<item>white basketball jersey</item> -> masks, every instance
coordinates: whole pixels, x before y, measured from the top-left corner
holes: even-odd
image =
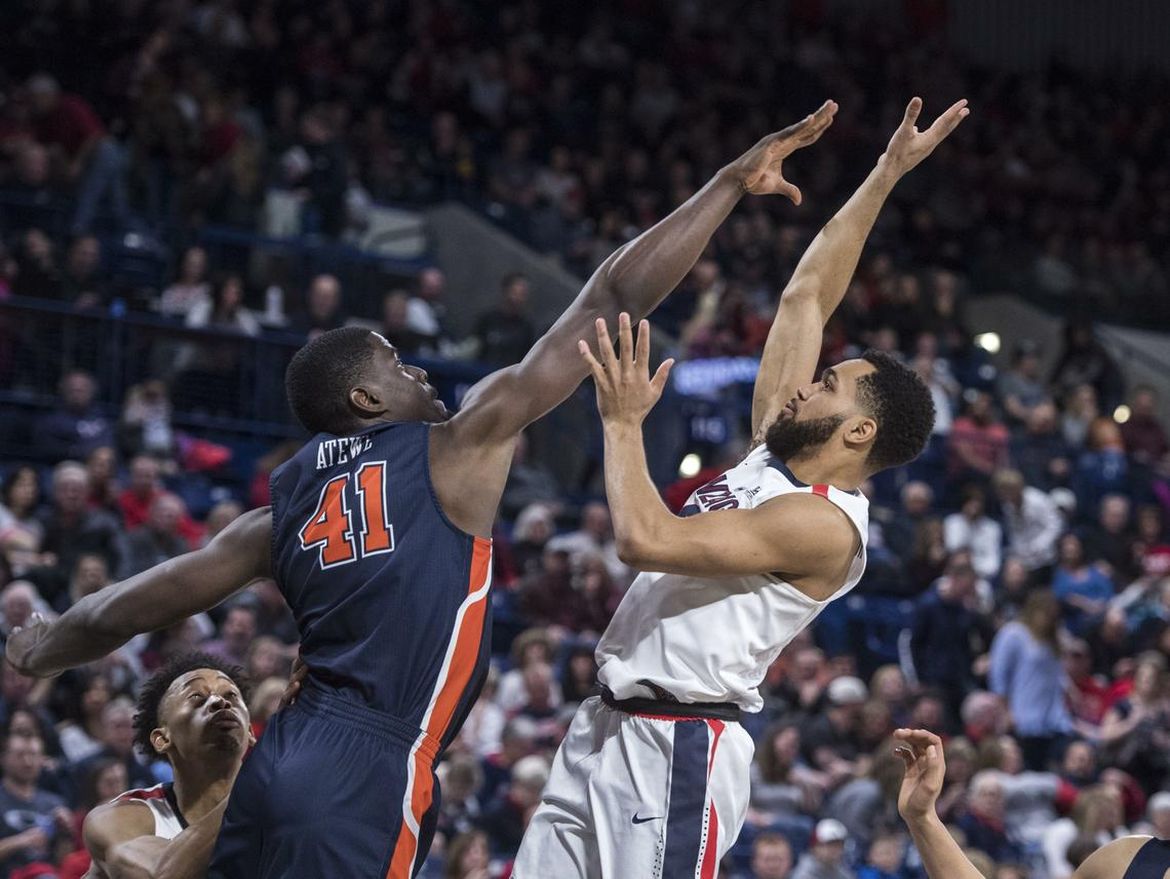
[[[698,578],[674,574],[643,572],[635,579],[602,637],[596,652],[600,681],[619,698],[655,698],[649,682],[683,702],[734,702],[749,713],[759,711],[764,705],[757,688],[781,650],[833,600],[853,589],[865,569],[868,528],[868,500],[859,492],[848,492],[824,485],[805,485],[761,444],[738,465],[695,491],[681,513],[685,516],[726,509],[757,507],[780,495],[801,492],[819,494],[842,509],[856,528],[862,545],[841,588],[826,601],[816,601],[775,575]]]
[[[140,802],[148,807],[153,814],[155,827],[154,835],[166,839],[173,839],[181,833],[185,825],[179,814],[172,784],[160,784],[151,788],[131,790],[119,795],[113,802]]]

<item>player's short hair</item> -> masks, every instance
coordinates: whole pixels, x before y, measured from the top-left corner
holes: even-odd
[[[876,471],[906,464],[918,456],[927,444],[935,423],[935,408],[930,390],[915,371],[886,352],[869,349],[861,357],[874,367],[874,371],[860,378],[857,383],[859,402],[878,423],[878,431],[867,460]]]
[[[160,726],[159,712],[163,698],[175,680],[187,673],[201,669],[210,669],[220,672],[232,680],[240,691],[241,696],[245,703],[249,697],[250,685],[244,670],[238,666],[201,652],[192,652],[175,655],[146,680],[139,691],[134,718],[135,744],[144,755],[157,758],[151,739],[151,733]]]
[[[286,371],[285,378],[286,393],[292,410],[299,422],[312,433],[344,434],[353,428],[355,418],[347,404],[349,391],[361,380],[362,374],[372,360],[374,351],[370,343],[371,330],[359,327],[342,327],[325,332],[296,352]]]

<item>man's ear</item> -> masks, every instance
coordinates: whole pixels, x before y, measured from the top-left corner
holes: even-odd
[[[360,417],[365,418],[374,417],[383,414],[386,410],[385,401],[382,395],[377,389],[364,385],[360,385],[351,389],[348,395],[348,400],[350,405]]]
[[[865,446],[871,445],[876,437],[877,429],[876,421],[871,416],[856,416],[847,421],[844,432],[844,437],[846,444],[853,448],[858,449]]]
[[[165,756],[172,746],[169,736],[165,728],[160,727],[153,730],[150,735],[150,741],[156,753],[160,756]]]

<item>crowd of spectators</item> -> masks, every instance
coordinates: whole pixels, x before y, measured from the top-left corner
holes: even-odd
[[[219,333],[157,343],[142,357],[142,378],[109,409],[95,374],[102,352],[78,339],[55,406],[34,421],[28,453],[3,462],[0,492],[0,639],[35,612],[58,613],[89,593],[211,539],[246,508],[267,502],[267,475],[297,447],[283,443],[258,460],[251,479],[206,487],[231,450],[176,428],[173,412],[238,404],[240,361],[230,339],[278,328],[303,340],[365,314],[405,353],[503,365],[520,359],[535,337],[523,275],[501,278],[498,302],[455,337],[444,273],[431,267],[371,311],[329,273],[308,278],[282,302],[254,279],[222,272],[188,234],[205,221],[255,227],[266,186],[290,187],[303,198],[305,231],[344,237],[370,200],[466,199],[584,275],[613,248],[659,217],[755,137],[832,96],[843,105],[831,136],[798,165],[806,207],[746,201],[658,316],[685,360],[759,353],[780,290],[812,234],[876,155],[905,96],[924,88],[929,108],[966,94],[981,115],[907,181],[882,219],[841,310],[825,331],[826,363],[869,345],[905,357],[930,385],[939,412],[929,449],[917,463],[866,487],[872,502],[868,573],[856,592],[790,645],[764,680],[765,710],[746,722],[757,743],[747,827],[721,875],[738,879],[917,879],[921,872],[893,804],[901,770],[887,737],[896,726],[925,726],[945,736],[949,774],[939,809],[992,879],[1065,879],[1088,850],[1130,829],[1170,836],[1170,451],[1153,388],[1129,387],[1086,321],[1070,319],[1064,339],[1019,343],[999,370],[965,327],[968,297],[1003,287],[1092,303],[1098,314],[1165,314],[1170,172],[1155,146],[1168,132],[1148,81],[1087,80],[1059,67],[1037,76],[994,76],[955,64],[928,23],[820,21],[817,3],[679,5],[668,18],[656,2],[600,3],[547,15],[544,4],[432,3],[130,2],[76,2],[14,16],[0,112],[0,179],[29,199],[67,194],[71,237],[59,241],[41,228],[6,225],[0,292],[63,302],[83,313],[119,297],[104,270],[101,216],[168,227],[178,255],[172,281],[143,301],[163,319]],[[583,499],[522,441],[517,451],[496,534],[494,672],[440,770],[444,794],[439,836],[425,875],[485,879],[504,876],[575,705],[595,690],[593,647],[633,576],[617,557],[606,504]],[[275,709],[296,648],[296,629],[275,583],[263,581],[211,613],[131,643],[102,662],[46,683],[0,673],[0,877],[76,876],[79,821],[92,805],[168,772],[133,751],[131,699],[138,681],[172,654],[198,647],[244,666],[258,685],[251,707],[258,734]],[[708,449],[701,472],[662,489],[673,508],[744,451],[735,411],[725,442]],[[19,384],[38,341],[0,321],[0,377]]]
[[[562,10],[529,0],[500,5],[479,2],[243,0],[79,1],[61,4],[15,3],[6,8],[6,62],[0,88],[0,184],[33,201],[68,191],[76,196],[66,230],[75,237],[90,231],[101,210],[125,224],[137,216],[190,231],[208,222],[258,229],[267,191],[284,188],[300,203],[299,229],[331,238],[360,235],[372,202],[418,204],[456,198],[475,205],[544,252],[555,253],[582,278],[614,248],[686,198],[723,163],[761,136],[833,97],[842,107],[829,140],[798,162],[806,207],[753,201],[719,238],[714,252],[729,270],[730,296],[748,310],[766,306],[806,242],[879,152],[909,95],[923,93],[929,113],[965,95],[981,121],[960,130],[909,183],[882,225],[899,251],[918,266],[936,262],[973,272],[982,286],[1088,303],[1097,315],[1165,316],[1170,228],[1170,167],[1166,160],[1165,78],[1152,74],[1085,74],[1058,63],[1032,73],[1008,74],[964,63],[947,42],[945,4],[909,3],[904,15],[888,3],[859,8],[815,2],[668,3],[657,0],[610,0]],[[22,241],[16,247],[33,264],[43,256],[44,241]],[[913,283],[899,278],[900,296],[922,295]]]

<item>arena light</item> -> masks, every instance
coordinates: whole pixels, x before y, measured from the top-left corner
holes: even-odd
[[[1118,424],[1125,424],[1130,418],[1132,413],[1130,407],[1124,404],[1121,404],[1114,410],[1113,417]]]
[[[999,334],[994,332],[986,332],[975,336],[974,341],[975,345],[991,354],[995,354],[999,352],[1001,347],[1001,340]]]
[[[701,460],[699,455],[695,453],[689,453],[683,459],[679,468],[679,476],[685,478],[691,478],[697,475],[701,468]]]

